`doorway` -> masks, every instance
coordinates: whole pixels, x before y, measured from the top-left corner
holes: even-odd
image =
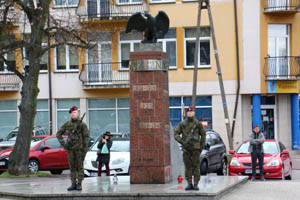
[[[262,123],[261,131],[264,133],[265,139],[277,139],[277,128],[276,123],[277,125],[276,116],[276,112],[275,105],[269,106],[271,105],[262,105],[261,108],[261,125]]]

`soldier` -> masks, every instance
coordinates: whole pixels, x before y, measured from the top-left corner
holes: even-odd
[[[185,178],[187,179],[188,185],[184,190],[199,190],[198,184],[200,179],[200,156],[201,152],[205,145],[206,139],[206,133],[202,125],[199,121],[194,118],[195,112],[194,107],[190,106],[187,110],[187,118],[178,125],[175,129],[174,137],[176,141],[182,145],[183,155],[183,159],[185,167]],[[194,176],[194,186],[192,183],[192,176]]]
[[[78,109],[75,105],[69,111],[71,116],[71,120],[66,122],[59,130],[57,133],[57,137],[62,146],[67,150],[68,156],[68,160],[70,167],[71,174],[70,174],[72,185],[67,189],[68,191],[75,190],[82,190],[82,186],[81,184],[84,177],[83,162],[88,149],[88,145],[89,133],[88,129],[85,123],[80,120],[78,118]],[[62,135],[69,136],[65,142]]]

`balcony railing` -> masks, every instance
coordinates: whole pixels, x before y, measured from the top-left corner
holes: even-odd
[[[264,10],[265,13],[293,13],[300,12],[300,0],[263,0],[265,1]]]
[[[141,1],[137,1],[134,3],[117,3],[111,4],[110,0],[87,0],[87,9],[81,9],[77,11],[78,16],[79,15],[81,23],[82,22],[88,21],[115,20],[122,20],[127,19],[133,14],[137,12],[141,12],[144,13],[145,11],[149,11],[149,6],[148,4]]]
[[[264,73],[266,81],[267,80],[297,80],[300,75],[300,56],[294,57],[296,56],[281,56],[279,57],[266,57],[265,60]]]
[[[0,72],[0,91],[18,91],[19,89],[19,85],[21,80],[15,74],[11,73],[4,73]]]
[[[121,67],[121,63],[117,62],[113,63],[94,63],[84,64],[82,70],[79,75],[80,82],[81,80],[85,89],[90,88],[129,88],[129,71],[127,70],[117,70]]]

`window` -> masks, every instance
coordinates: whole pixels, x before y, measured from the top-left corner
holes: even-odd
[[[78,71],[79,67],[79,60],[78,51],[78,47],[69,45],[61,45],[55,49],[55,54],[56,60],[55,65],[56,63],[56,71]],[[73,38],[69,39],[71,37],[67,35],[62,35],[58,37],[55,39],[59,42],[64,42],[67,40],[69,40],[69,42],[73,42],[75,46],[76,44],[77,40]]]
[[[49,133],[49,113],[48,104],[48,100],[38,100],[37,103],[37,112],[35,117],[34,126],[39,126],[44,128],[48,130]]]
[[[277,77],[282,77],[289,75],[289,64],[290,66],[289,60],[287,56],[289,56],[289,25],[285,24],[269,24],[268,27],[268,75],[274,76]]]
[[[219,137],[214,134],[211,134],[212,143],[210,144],[215,145],[222,143],[221,142],[219,138]]]
[[[5,59],[9,62],[15,65],[16,63],[15,51],[11,51],[4,55],[4,59]],[[0,60],[0,73],[9,73],[8,69],[7,68],[7,62],[5,62],[2,60]]]
[[[142,0],[118,0],[119,5],[120,4],[124,4],[135,3],[142,3]]]
[[[57,112],[57,116],[56,114],[57,120],[57,130],[66,122],[72,118],[70,118],[69,109],[73,106],[77,106],[80,110],[80,100],[78,99],[67,99],[69,100],[64,99],[62,100],[57,100],[57,106],[56,104]],[[79,113],[80,115],[80,112]]]
[[[192,97],[170,97],[169,101],[170,105],[170,120],[173,127],[176,127],[180,122],[186,118],[186,109],[190,106],[192,105]],[[196,99],[196,106],[195,115],[196,119],[197,119],[202,122],[203,126],[208,129],[212,129],[212,111],[211,96],[198,96]]]
[[[95,44],[94,48],[90,49],[86,51],[87,55],[86,57],[87,59],[86,71],[88,72],[88,78],[89,82],[99,82],[103,81],[112,80],[112,64],[111,66],[112,60],[112,36],[111,32],[98,32],[94,33],[89,33],[88,36],[88,40],[90,41],[94,41],[93,44]]]
[[[176,2],[176,0],[150,0],[150,3],[167,3],[170,2],[168,3]]]
[[[163,39],[159,39],[158,42],[162,43],[162,47],[163,51],[168,53],[169,67],[170,68],[177,68],[177,60],[176,55],[177,51],[176,44],[176,29],[169,29],[168,33],[165,35]]]
[[[1,100],[0,103],[0,128],[1,126],[0,133],[0,138],[3,138],[7,136],[9,132],[13,130],[17,125],[17,101],[15,100]]]
[[[139,44],[141,43],[142,37],[142,33],[140,32],[136,32],[126,33],[123,31],[121,32],[120,33],[120,40],[119,51],[120,59],[122,63],[121,65],[121,69],[129,69],[129,58],[130,60],[129,53],[131,52],[138,51]]]
[[[208,27],[201,27],[200,32],[201,30],[200,39],[199,49],[198,66],[201,67],[209,67],[210,65],[210,28]],[[185,31],[185,67],[194,67],[194,60],[195,48],[196,32],[196,28],[186,28]]]
[[[42,56],[40,60],[40,71],[43,72],[47,72],[48,68],[48,52],[49,51],[45,52]],[[22,63],[23,61],[23,67],[25,67],[29,65],[26,52],[26,50],[24,47],[23,52],[23,58]],[[42,46],[46,46],[47,45],[46,43],[42,43]]]
[[[40,145],[39,150],[40,150],[45,146],[47,145],[50,146],[50,149],[55,149],[62,148],[62,147],[59,142],[57,138],[49,138],[49,139],[44,142],[44,143]]]
[[[78,5],[78,0],[53,0],[55,8],[56,7],[68,7],[72,6],[73,7]]]
[[[110,98],[106,99],[88,99],[89,120],[89,124],[90,132],[91,137],[96,137],[102,134],[106,131],[115,132],[120,132],[129,133],[129,120],[130,116],[129,109],[129,98]]]

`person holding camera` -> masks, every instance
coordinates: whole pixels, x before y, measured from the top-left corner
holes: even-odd
[[[89,131],[86,124],[82,121],[84,116],[80,119],[78,119],[78,108],[74,105],[69,111],[71,116],[71,120],[67,121],[59,130],[56,135],[56,136],[61,144],[67,152],[68,160],[70,167],[70,176],[72,185],[67,189],[68,191],[75,190],[82,190],[82,182],[84,178],[84,173],[83,164],[85,156],[88,150]],[[64,140],[63,135],[68,136],[67,141]]]
[[[111,133],[107,131],[107,132],[104,133],[103,136],[99,142],[97,148],[98,148],[97,155],[97,160],[95,161],[98,161],[98,176],[101,176],[101,173],[103,164],[105,165],[106,169],[106,176],[110,176],[110,169],[109,165],[110,159],[110,149],[112,145],[112,140],[110,139],[111,135]]]
[[[206,132],[202,125],[199,121],[195,119],[195,108],[191,106],[187,110],[187,119],[179,123],[179,124],[175,129],[174,136],[176,141],[182,145],[183,155],[183,160],[185,167],[185,177],[189,185],[184,190],[199,190],[198,184],[200,180],[200,156],[201,152],[205,145],[206,139]],[[192,178],[194,175],[194,185],[192,182]]]
[[[256,172],[257,158],[259,162],[259,168],[260,180],[262,181],[266,180],[264,178],[263,171],[264,159],[264,155],[263,144],[265,140],[264,134],[260,131],[260,127],[257,125],[255,125],[253,129],[253,131],[249,136],[249,142],[250,144],[248,150],[251,154],[252,168],[252,179],[250,180],[254,181],[256,178]]]

